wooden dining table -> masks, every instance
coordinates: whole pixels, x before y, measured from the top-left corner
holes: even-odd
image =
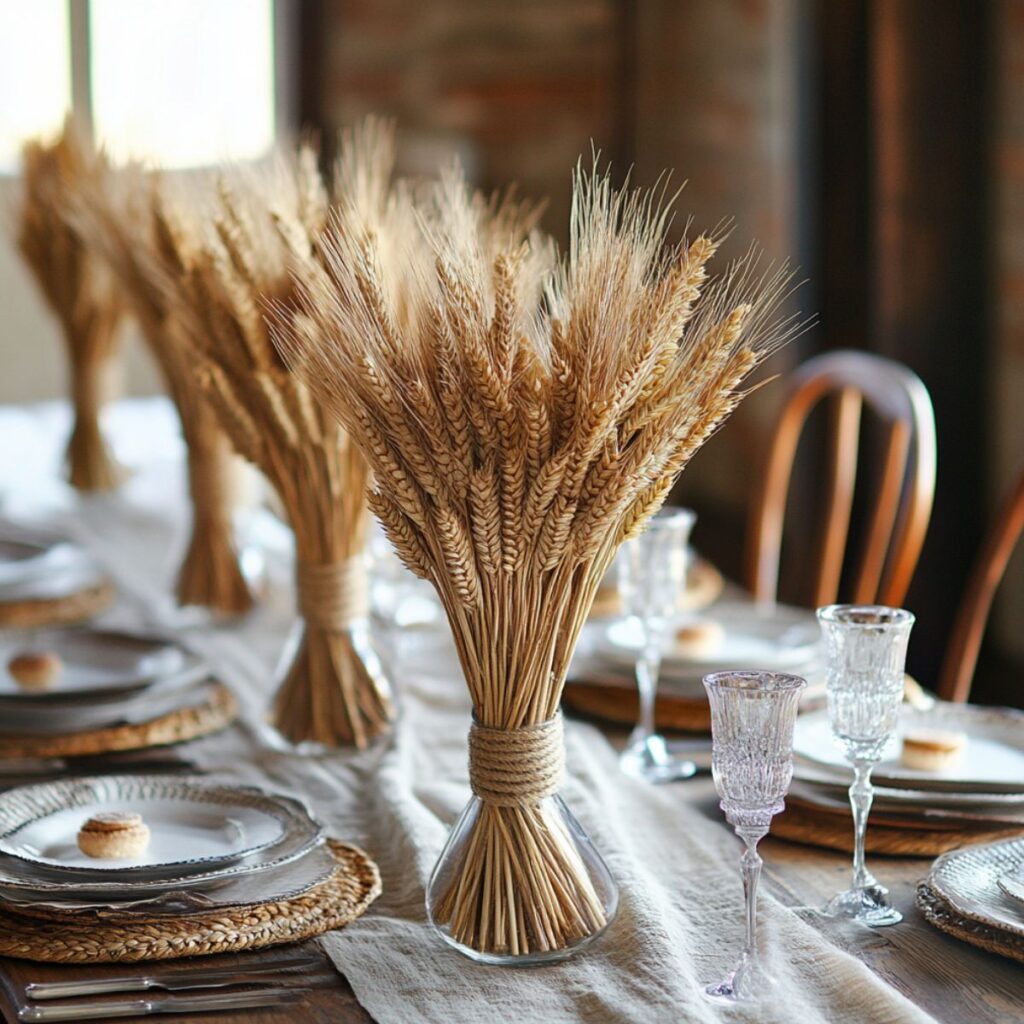
[[[884,984],[892,987],[940,1024],[1021,1024],[1024,1020],[1024,966],[945,935],[926,922],[914,903],[916,885],[929,872],[929,859],[870,856],[870,865],[904,915],[902,924],[877,931],[832,922],[804,909],[798,912],[832,944],[860,959]],[[27,982],[143,974],[157,970],[205,970],[221,965],[243,968],[264,961],[276,962],[297,949],[316,951],[325,968],[315,972],[319,980],[301,1006],[199,1015],[163,1014],[154,1019],[169,1021],[262,1022],[266,1024],[345,1024],[372,1020],[316,939],[300,946],[151,963],[64,967],[0,958],[0,1007],[6,1019],[15,1022]],[[133,505],[69,507],[64,522],[81,526],[90,540],[125,569],[121,587],[140,603],[167,586],[146,559],[168,545],[166,525],[155,515],[166,503],[166,471],[157,466],[147,479],[133,481]],[[792,908],[815,908],[850,881],[851,855],[770,837],[759,847],[764,859],[763,893]],[[22,454],[7,481],[11,493],[30,494],[36,502],[47,496],[61,450],[58,443],[66,426],[49,409],[8,412],[2,425]],[[239,723],[226,732],[174,749],[212,774],[228,766],[239,781],[277,783],[261,774],[260,752],[250,732]],[[123,420],[117,435],[138,444],[148,458],[167,447],[169,467],[174,471],[173,420],[169,410],[150,400],[114,410]],[[727,847],[729,842],[710,777],[705,774],[669,786],[669,796],[721,828]],[[251,656],[256,671],[277,647],[273,636],[264,636],[259,622],[230,647],[237,660]],[[735,873],[735,909],[741,911],[738,840]],[[613,744],[622,741],[626,731],[613,727],[604,731]],[[463,972],[470,986],[474,971],[487,971],[466,960]],[[336,793],[320,793],[328,811]],[[555,975],[570,965],[543,968]],[[152,484],[152,497],[142,486]]]
[[[901,925],[877,930],[833,923],[802,910],[798,911],[836,945],[861,960],[881,978],[942,1024],[1019,1024],[1024,1020],[1024,966],[949,937],[928,924],[914,904],[916,883],[928,873],[928,859],[871,857],[871,868],[890,890],[892,901],[905,915]],[[816,907],[849,882],[850,855],[769,837],[760,846],[765,864],[762,890],[795,909]],[[0,997],[5,1018],[13,1023],[27,982],[87,978],[170,969],[238,964],[240,970],[261,960],[281,958],[281,948],[266,951],[146,964],[78,967],[46,965],[0,958]],[[216,1013],[215,1020],[227,1024],[293,1024],[300,1014],[303,1024],[366,1024],[374,1019],[363,1009],[345,978],[336,971],[326,983],[318,984],[300,1006]],[[720,816],[711,780],[706,775],[676,784],[682,799],[694,802],[716,819]],[[334,968],[315,940],[290,948],[320,953],[326,970]],[[156,1020],[196,1024],[201,1016],[162,1014]],[[477,969],[467,962],[467,973]]]

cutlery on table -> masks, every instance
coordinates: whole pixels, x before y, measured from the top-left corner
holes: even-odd
[[[58,775],[156,774],[177,772],[186,773],[200,773],[193,761],[173,757],[153,758],[148,757],[122,758],[87,756],[70,758],[54,757],[33,757],[0,758],[0,785],[5,784],[7,780]]]
[[[105,1020],[113,1018],[168,1013],[182,1014],[248,1008],[261,1008],[302,1002],[311,992],[310,988],[278,987],[235,993],[221,993],[193,996],[177,996],[159,999],[121,1000],[58,1004],[43,1006],[25,1006],[19,1009],[18,1020],[24,1022],[50,1022],[80,1020]]]
[[[152,989],[175,991],[202,988],[212,988],[266,982],[268,974],[315,966],[324,962],[319,954],[307,954],[298,957],[255,964],[244,969],[236,965],[199,971],[188,969],[158,971],[145,975],[132,975],[81,980],[31,983],[25,986],[25,995],[31,1000],[42,1000],[115,993],[146,991]]]

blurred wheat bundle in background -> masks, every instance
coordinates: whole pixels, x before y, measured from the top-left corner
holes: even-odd
[[[80,233],[84,244],[109,266],[140,327],[145,340],[163,373],[168,391],[176,407],[188,453],[188,475],[193,514],[192,532],[178,575],[176,591],[179,604],[203,606],[228,615],[242,614],[252,606],[252,597],[240,566],[234,538],[231,448],[195,382],[191,358],[174,308],[158,282],[165,275],[179,275],[183,269],[167,223],[155,212],[152,196],[162,179],[134,164],[108,170],[76,189],[68,220]]]
[[[394,236],[395,217],[366,220],[365,211],[343,201],[323,243],[325,271],[299,264],[301,315],[279,320],[278,342],[303,381],[357,438],[375,475],[370,504],[408,568],[434,584],[445,607],[474,705],[469,778],[480,805],[465,841],[446,852],[432,882],[432,915],[458,945],[486,953],[522,955],[568,948],[605,927],[607,912],[563,824],[543,806],[562,776],[560,695],[570,658],[597,587],[619,546],[661,506],[681,469],[742,398],[741,383],[759,361],[797,328],[793,319],[773,319],[790,277],[785,269],[759,276],[752,258],[709,282],[706,266],[717,244],[705,236],[672,248],[665,245],[670,205],[651,192],[617,192],[595,168],[575,173],[570,250],[562,261],[531,227],[527,210],[474,197],[457,175],[449,175],[418,207],[416,249],[430,253],[410,261],[401,293],[394,287],[393,252],[411,244]]]
[[[66,216],[69,202],[83,184],[106,171],[106,158],[92,150],[69,117],[60,135],[52,142],[32,141],[23,148],[24,199],[18,217],[17,244],[46,301],[59,321],[68,356],[74,423],[67,450],[69,481],[81,491],[105,491],[118,486],[124,473],[110,455],[100,428],[100,413],[116,384],[118,330],[126,306],[110,274]]]
[[[313,150],[304,148],[294,154],[279,153],[265,165],[227,169],[215,181],[196,181],[176,195],[165,187],[155,195],[154,214],[175,257],[160,281],[166,301],[174,307],[186,334],[197,385],[238,452],[260,469],[276,489],[295,535],[297,598],[304,631],[276,698],[272,721],[287,741],[332,747],[351,744],[363,747],[388,727],[392,714],[390,689],[369,639],[367,578],[363,553],[367,530],[366,491],[369,468],[339,423],[313,401],[305,385],[287,369],[272,343],[265,317],[268,302],[287,309],[295,302],[291,260],[314,261],[328,212],[328,199]],[[390,174],[391,134],[378,126],[362,146],[348,140],[337,185],[342,194],[361,190],[358,203],[383,203]],[[367,180],[380,184],[367,191]]]

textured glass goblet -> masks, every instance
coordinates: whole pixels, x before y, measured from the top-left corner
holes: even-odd
[[[716,1000],[743,1001],[759,999],[775,984],[760,964],[756,941],[756,896],[762,861],[755,848],[769,829],[772,817],[782,810],[793,772],[793,732],[800,694],[807,682],[802,677],[765,671],[735,671],[710,674],[703,680],[710,702],[713,743],[712,773],[725,817],[746,846],[741,862],[746,909],[746,939],[738,964],[722,982],[708,987],[705,994]]]
[[[849,793],[855,832],[852,888],[835,896],[822,911],[827,916],[851,919],[875,928],[899,923],[903,916],[887,902],[888,892],[865,867],[864,848],[867,822],[873,796],[870,775],[895,731],[903,695],[906,651],[914,616],[908,611],[880,606],[856,605],[831,605],[817,611],[824,637],[827,663],[827,699],[832,734],[841,742],[855,773]]]
[[[649,520],[643,533],[625,543],[618,558],[620,595],[624,613],[636,622],[641,639],[635,669],[639,695],[639,719],[620,758],[621,769],[628,774],[658,783],[690,777],[697,771],[693,762],[674,758],[668,751],[664,738],[655,732],[654,709],[663,652],[686,580],[689,536],[696,518],[691,510],[674,508],[661,510]]]

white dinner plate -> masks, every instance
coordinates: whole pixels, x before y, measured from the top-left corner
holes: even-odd
[[[107,878],[152,880],[212,872],[279,844],[290,831],[303,828],[310,819],[301,805],[246,787],[219,786],[167,778],[126,776],[56,782],[20,787],[0,795],[0,852],[41,877],[90,880]],[[105,811],[138,813],[150,830],[150,842],[145,852],[134,858],[110,860],[88,857],[77,848],[77,832],[90,816]]]
[[[820,664],[821,633],[814,612],[787,606],[760,604],[749,601],[720,601],[700,615],[680,619],[670,631],[669,643],[664,654],[662,670],[666,677],[690,678],[712,672],[734,669],[759,669],[805,673]],[[595,646],[595,653],[624,667],[634,664],[641,638],[636,622],[630,619],[621,619],[609,624]],[[718,624],[723,630],[722,641],[705,655],[683,654],[673,649],[674,629],[695,618],[705,618]]]
[[[918,710],[906,705],[901,709],[897,733],[890,742],[872,775],[873,780],[885,785],[914,789],[953,792],[1024,793],[1024,713],[1015,710],[938,702],[932,709]],[[957,731],[967,734],[967,746],[958,765],[944,772],[929,772],[907,768],[900,763],[901,736],[905,731],[918,729]],[[851,773],[842,748],[832,735],[825,708],[798,716],[794,738],[794,752],[797,758],[843,772],[844,777]]]
[[[8,634],[0,638],[0,708],[5,703],[15,701],[22,703],[62,702],[68,699],[92,700],[121,697],[129,692],[143,689],[163,679],[196,667],[199,659],[177,646],[164,640],[114,632],[85,629],[48,629],[35,631],[23,636]],[[8,668],[10,660],[21,653],[54,653],[61,661],[60,669],[52,683],[44,690],[25,690],[13,678]]]

